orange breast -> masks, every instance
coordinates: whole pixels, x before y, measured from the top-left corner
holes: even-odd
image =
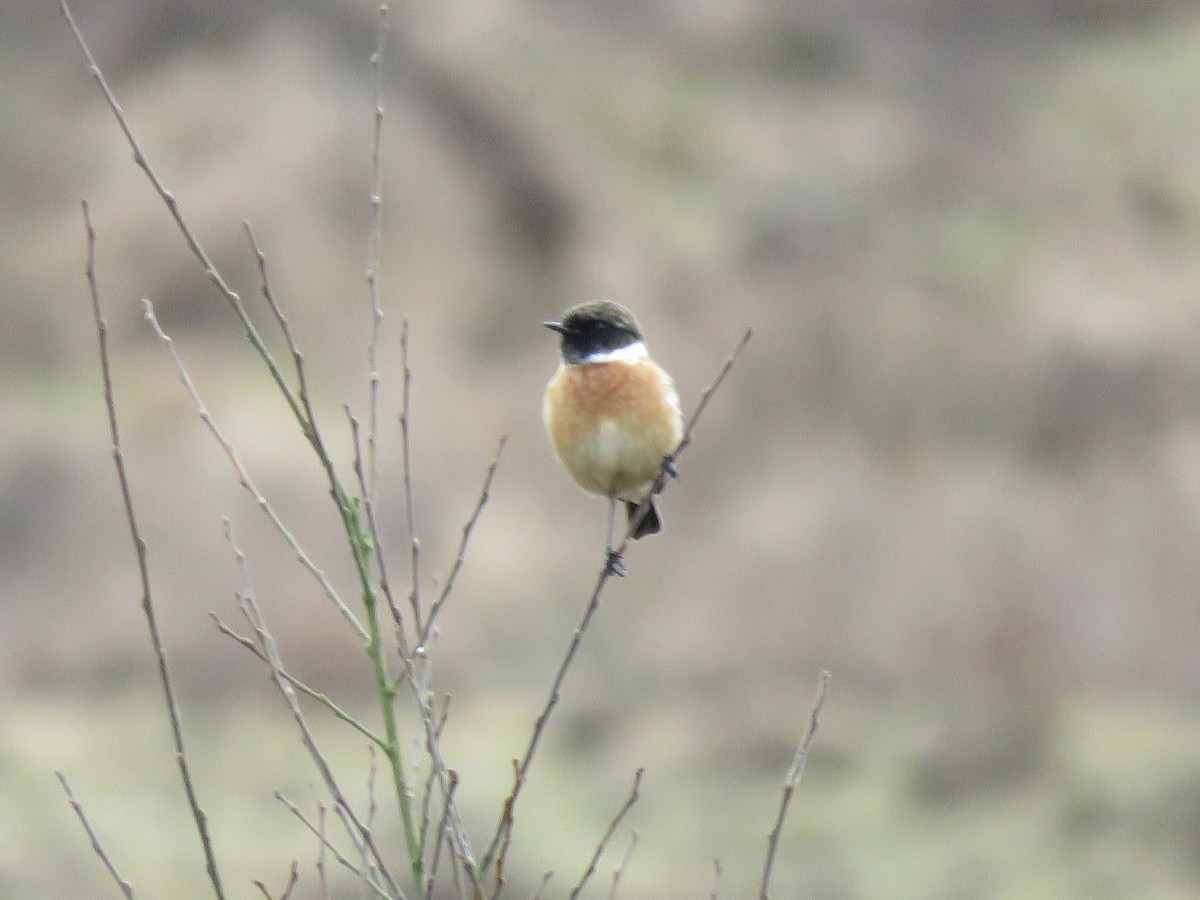
[[[659,472],[663,457],[674,450],[682,436],[682,424],[677,393],[669,376],[652,362],[613,362],[562,365],[547,387],[543,408],[546,426],[555,451],[570,475],[588,492],[624,499],[642,500]]]

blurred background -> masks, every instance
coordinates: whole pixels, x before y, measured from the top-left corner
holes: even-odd
[[[604,296],[631,306],[690,409],[747,323],[757,334],[711,405],[662,505],[667,531],[634,547],[576,661],[520,810],[509,874],[522,897],[552,868],[555,897],[573,884],[640,765],[649,771],[629,823],[640,835],[621,896],[662,900],[708,896],[717,857],[723,898],[756,895],[769,826],[822,666],[836,678],[776,864],[776,898],[1179,898],[1200,896],[1200,53],[1200,5],[1180,0],[740,0],[703,3],[497,0],[394,5],[385,86],[381,510],[396,583],[408,582],[399,459],[400,321],[411,327],[413,459],[424,591],[446,572],[500,435],[510,440],[434,651],[436,687],[455,696],[445,745],[476,842],[488,833],[601,560],[605,504],[578,491],[556,465],[541,431],[540,398],[558,349],[540,323],[578,300]],[[256,660],[214,630],[208,611],[241,625],[232,594],[241,584],[220,520],[230,517],[263,605],[293,671],[368,716],[370,677],[361,649],[236,481],[140,313],[150,297],[216,419],[305,549],[353,597],[349,567],[319,470],[241,334],[135,164],[53,2],[9,0],[0,11],[0,631],[0,897],[114,897],[52,774],[65,769],[115,862],[145,897],[207,897],[200,858],[178,784],[111,460],[85,279],[80,197],[90,200],[124,442],[194,764],[233,896],[255,896],[252,877],[281,890],[291,858],[302,860],[301,896],[315,896],[315,842],[271,795],[277,788],[311,811],[321,791]],[[351,478],[343,401],[365,415],[369,309],[366,282],[375,4],[357,0],[76,0],[75,14],[159,175],[278,351],[241,223],[252,222],[304,355],[330,446]],[[366,748],[313,713],[348,783],[365,795]],[[600,897],[630,838],[621,831],[592,886]]]

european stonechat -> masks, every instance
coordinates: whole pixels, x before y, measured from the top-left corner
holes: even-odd
[[[613,548],[613,531],[616,501],[624,502],[631,526],[641,504],[650,504],[630,536],[635,539],[659,532],[663,526],[650,494],[664,468],[673,475],[669,460],[681,440],[683,431],[679,397],[670,376],[650,358],[637,321],[631,312],[613,301],[590,301],[568,308],[560,321],[548,321],[543,324],[561,335],[561,363],[546,389],[543,405],[544,420],[553,448],[566,470],[584,490],[609,498],[607,550],[611,572],[623,573]]]

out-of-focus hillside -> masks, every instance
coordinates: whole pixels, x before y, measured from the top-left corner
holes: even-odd
[[[621,746],[636,766],[646,745],[735,755],[733,733],[781,750],[761,766],[779,769],[817,668],[830,666],[861,720],[890,703],[914,711],[918,788],[1000,778],[1004,802],[1046,779],[1055,753],[1084,744],[1077,703],[1160,703],[1175,717],[1200,685],[1200,431],[1196,416],[1200,384],[1200,10],[1184,2],[1057,2],[567,3],[396,4],[388,46],[384,151],[384,528],[398,551],[405,542],[398,470],[399,321],[411,323],[416,499],[427,573],[445,572],[499,435],[511,438],[439,645],[439,681],[470,710],[490,709],[479,679],[533,713],[598,564],[604,509],[561,474],[541,435],[540,395],[557,349],[539,322],[582,298],[605,296],[632,306],[690,407],[746,324],[758,334],[712,405],[664,503],[667,533],[633,549],[630,578],[614,586],[571,684],[583,704],[574,738]],[[362,684],[358,649],[233,478],[141,316],[141,297],[152,298],[214,413],[304,546],[337,578],[348,571],[318,470],[215,293],[137,168],[53,4],[10,0],[0,18],[0,546],[0,703],[13,709],[12,766],[25,773],[42,699],[86,694],[98,705],[152,681],[130,555],[111,469],[85,283],[79,197],[91,202],[127,448],[174,665],[195,702],[258,692],[253,662],[213,632],[207,609],[230,610],[236,576],[219,517],[233,518],[283,642],[312,680],[350,692]],[[332,443],[350,471],[342,402],[365,408],[366,282],[373,3],[79,0],[75,12],[148,154],[219,267],[266,324],[242,219],[252,222],[305,356]],[[961,896],[1003,896],[986,870],[949,879]],[[893,896],[842,874],[832,873],[827,896]],[[1195,871],[1161,860],[1162,885],[1195,887]],[[501,785],[516,738],[488,755]],[[666,709],[672,740],[645,724]],[[1178,764],[1182,782],[1197,784],[1196,761]],[[843,744],[860,754],[874,726]],[[1137,741],[1114,756],[1136,767]]]
[[[750,610],[781,626],[742,635],[766,655],[814,654],[879,678],[977,670],[984,648],[1020,656],[1072,682],[1139,677],[1176,690],[1193,686],[1197,673],[1185,625],[1195,608],[1194,257],[1199,186],[1192,155],[1200,25],[1178,14],[1087,14],[1086,4],[1006,18],[950,3],[915,12],[836,5],[783,15],[762,3],[694,17],[651,5],[639,12],[535,5],[395,10],[389,65],[384,282],[391,372],[400,317],[412,322],[419,443],[439,465],[422,473],[427,530],[449,535],[497,434],[511,433],[505,519],[480,537],[523,574],[552,584],[576,570],[569,554],[591,548],[594,512],[554,468],[538,429],[540,389],[555,354],[538,322],[583,296],[612,296],[631,304],[691,401],[746,322],[759,332],[669,503],[674,539],[646,547],[648,569],[692,574],[653,610],[671,619],[703,602],[698,585],[721,585],[701,628],[719,634]],[[6,382],[4,522],[10,614],[57,622],[62,609],[26,598],[49,590],[77,616],[109,618],[104,602],[78,596],[101,558],[123,579],[127,562],[95,528],[112,506],[83,283],[78,197],[90,198],[100,233],[100,275],[113,325],[128,426],[190,455],[144,461],[224,491],[227,480],[140,315],[140,296],[153,298],[223,418],[254,433],[242,437],[285,497],[314,474],[237,338],[238,330],[146,186],[55,15],[7,31],[16,82],[5,118],[3,370]],[[248,299],[258,291],[240,220],[253,223],[329,407],[360,400],[368,319],[364,283],[371,12],[353,5],[83,4],[78,13],[148,150],[217,261]],[[16,640],[7,671],[40,679],[62,670]],[[183,580],[210,561],[178,559]],[[46,566],[63,540],[78,551]],[[516,613],[520,595],[495,604]],[[163,506],[164,525],[185,512]]]

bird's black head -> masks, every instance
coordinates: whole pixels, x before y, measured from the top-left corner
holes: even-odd
[[[562,335],[562,359],[569,364],[582,363],[594,355],[619,349],[641,341],[643,337],[635,317],[629,310],[619,304],[609,301],[588,301],[569,308],[564,312],[561,321],[547,321],[542,324]]]

